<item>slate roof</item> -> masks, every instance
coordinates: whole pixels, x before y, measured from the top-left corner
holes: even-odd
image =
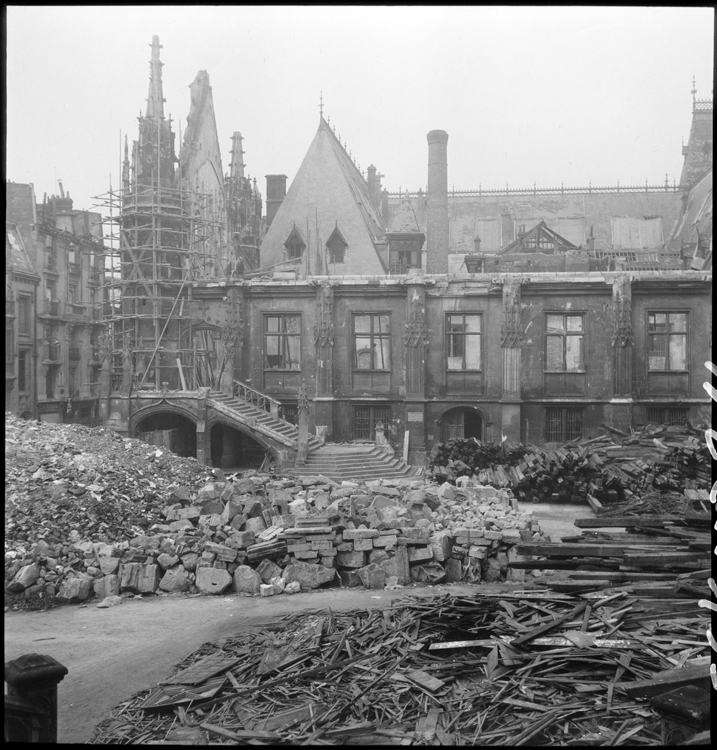
[[[713,207],[712,184],[712,172],[710,171],[688,193],[683,212],[670,239],[669,247],[673,249],[680,249],[684,246],[693,245],[695,249],[695,258],[702,258],[701,268],[712,268],[712,219]]]
[[[344,275],[385,273],[387,268],[386,229],[380,213],[370,200],[367,183],[325,120],[321,117],[318,129],[300,167],[267,232],[260,249],[261,267],[266,268],[286,260],[284,245],[294,226],[298,228],[307,246],[299,268],[300,273],[323,274],[327,273],[325,244],[337,225],[348,246],[344,263],[332,265],[331,272]]]

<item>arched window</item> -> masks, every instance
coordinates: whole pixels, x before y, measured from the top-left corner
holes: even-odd
[[[326,243],[326,247],[329,254],[329,263],[345,263],[345,251],[348,246],[337,225]]]
[[[298,229],[295,225],[284,244],[287,252],[287,258],[290,259],[302,258],[306,245]]]

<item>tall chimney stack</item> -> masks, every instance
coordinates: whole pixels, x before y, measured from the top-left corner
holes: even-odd
[[[447,148],[448,134],[442,130],[432,130],[427,134],[428,150],[427,218],[427,273],[448,273],[449,230],[447,184]]]
[[[267,194],[266,197],[266,228],[270,226],[286,194],[286,186],[287,176],[282,174],[280,175],[266,175]]]

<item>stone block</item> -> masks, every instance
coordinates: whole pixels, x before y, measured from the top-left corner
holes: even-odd
[[[396,546],[398,542],[398,538],[396,534],[388,534],[386,535],[382,534],[373,540],[373,546],[376,548],[381,548],[392,547]]]
[[[387,577],[393,576],[397,576],[400,585],[407,585],[411,581],[408,555],[407,548],[398,546],[394,556],[386,560],[381,561],[379,564],[386,573]]]
[[[453,500],[455,497],[455,487],[447,482],[444,482],[438,489],[438,496],[445,500]]]
[[[299,593],[300,589],[300,584],[295,581],[286,584],[284,588],[284,593],[288,594],[292,594]]]
[[[263,559],[256,567],[257,572],[261,578],[263,583],[269,583],[273,578],[280,577],[282,573],[282,569],[274,562],[268,559]]]
[[[170,593],[187,591],[190,587],[189,572],[185,569],[183,565],[179,564],[172,568],[166,571],[159,584],[159,588],[163,591]]]
[[[165,570],[171,568],[179,562],[179,558],[175,555],[171,555],[166,553],[163,553],[158,556],[157,561],[160,566]]]
[[[252,568],[246,565],[239,565],[236,569],[233,576],[234,580],[233,587],[236,592],[241,593],[258,594],[260,586],[262,582],[260,575]]]
[[[293,553],[295,558],[301,560],[313,560],[318,558],[319,552],[315,550],[301,550]]]
[[[227,525],[238,515],[243,514],[243,504],[237,499],[229,499],[221,513],[223,524]]]
[[[501,531],[497,531],[485,529],[484,532],[484,538],[487,540],[498,540],[502,539],[502,535],[503,535]]]
[[[201,509],[195,506],[190,506],[188,507],[179,509],[177,512],[178,519],[181,520],[183,519],[188,520],[198,519],[202,514]]]
[[[213,514],[221,515],[224,510],[224,504],[218,497],[216,498],[209,499],[200,504],[201,511],[201,515],[215,515]]]
[[[348,542],[343,542],[339,544],[336,548],[339,552],[350,552],[354,550],[353,540]]]
[[[374,541],[370,538],[358,538],[353,541],[355,551],[370,552],[374,547]]]
[[[197,570],[195,584],[197,588],[202,594],[213,595],[222,594],[231,584],[232,578],[227,570],[217,569],[213,568],[201,568]]]
[[[352,551],[350,552],[339,552],[336,559],[337,566],[351,568],[359,568],[364,567],[366,558],[366,553],[362,551]]]
[[[109,596],[118,596],[120,592],[119,580],[117,575],[111,574],[97,579],[92,582],[94,594],[98,598],[102,600]]]
[[[379,530],[375,529],[345,529],[342,533],[344,541],[373,539],[380,536]]]
[[[274,586],[271,584],[266,584],[262,583],[259,587],[259,592],[260,596],[265,597],[270,596],[274,596],[275,592]]]
[[[187,571],[193,571],[196,569],[199,556],[197,553],[187,553],[182,555],[180,559],[182,564]]]
[[[507,574],[508,566],[508,557],[505,551],[498,551],[495,556],[495,557],[499,564],[501,576],[503,577]]]
[[[358,569],[358,574],[364,587],[368,589],[381,589],[385,587],[386,573],[377,563],[372,563],[362,568]]]
[[[475,559],[482,560],[486,558],[488,554],[487,548],[483,546],[474,545],[469,548],[468,552],[468,556]]]
[[[88,598],[90,593],[92,582],[89,578],[67,577],[63,582],[57,595],[58,602],[71,604],[84,601]]]
[[[456,583],[462,581],[462,569],[461,560],[450,558],[444,562],[444,568],[446,575],[445,583]]]
[[[446,530],[442,530],[433,534],[430,539],[434,559],[440,562],[444,561],[450,557],[452,546],[452,540],[451,533]]]
[[[302,588],[309,589],[314,589],[333,581],[335,577],[335,571],[320,564],[308,563],[300,561],[293,561],[283,570],[282,577],[286,583],[298,582]]]
[[[119,558],[115,557],[100,557],[99,562],[99,568],[103,575],[111,575],[116,573],[120,564]]]
[[[182,520],[173,521],[169,524],[169,528],[170,532],[181,532],[185,529],[193,529],[194,525],[191,520],[185,519],[180,519]]]
[[[139,593],[144,594],[153,593],[157,590],[160,574],[159,566],[155,564],[140,565],[137,578],[137,586]]]
[[[250,499],[244,503],[244,513],[249,519],[254,518],[262,518],[264,507],[260,500],[256,499]]]
[[[411,546],[406,548],[407,549],[408,559],[410,563],[419,563],[431,561],[433,558],[433,552],[430,546]]]
[[[369,554],[369,563],[378,563],[384,560],[390,559],[388,553],[383,549],[374,549]]]
[[[245,527],[246,531],[252,532],[256,535],[260,533],[266,529],[266,525],[262,516],[254,516],[248,518],[246,522]]]
[[[40,577],[41,569],[37,563],[31,563],[20,568],[8,586],[8,590],[13,593],[18,593],[22,592],[27,588],[37,583]]]
[[[205,542],[205,550],[215,554],[217,559],[224,562],[233,562],[236,560],[237,550],[231,547],[213,542]]]
[[[487,583],[497,582],[501,580],[501,575],[500,564],[498,560],[492,557],[482,561],[481,567],[483,580]]]
[[[237,530],[242,530],[245,526],[247,519],[246,514],[242,513],[237,513],[231,520],[229,524],[231,527]]]
[[[254,544],[256,540],[256,535],[251,531],[245,531],[241,532],[233,532],[230,538],[237,547],[239,549],[245,549]]]

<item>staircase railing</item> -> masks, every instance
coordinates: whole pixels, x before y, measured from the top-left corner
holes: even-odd
[[[270,413],[272,417],[279,419],[279,412],[280,402],[265,394],[252,388],[241,381],[233,380],[233,394],[234,396]]]

